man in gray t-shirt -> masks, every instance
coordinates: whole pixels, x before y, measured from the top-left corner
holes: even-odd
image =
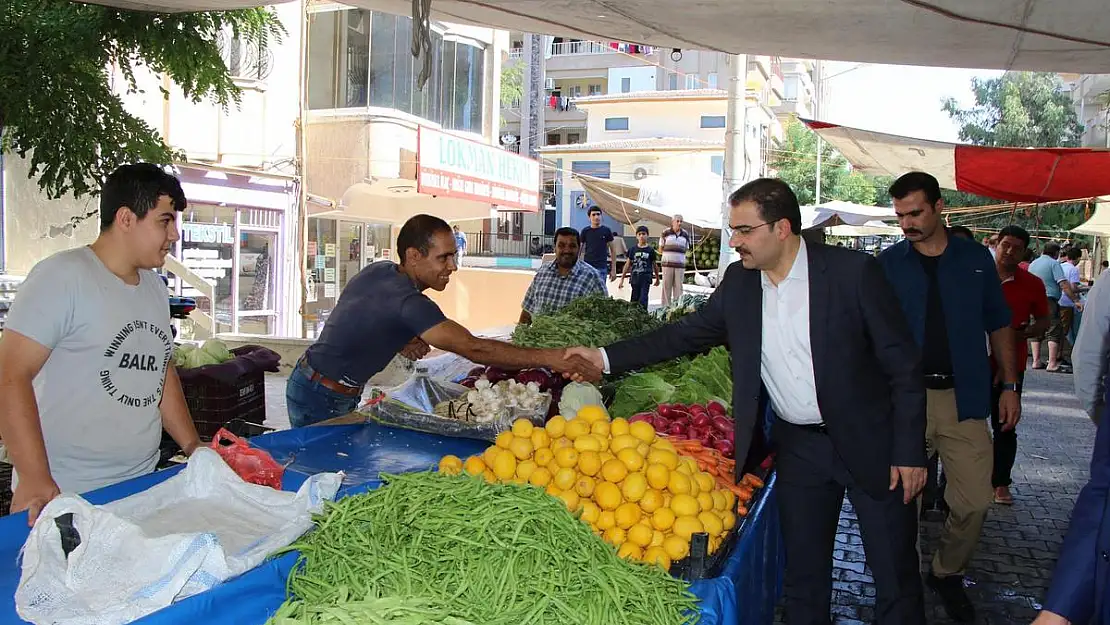
[[[101,192],[101,233],[92,245],[58,253],[37,264],[19,288],[0,341],[0,432],[14,464],[12,512],[28,510],[31,524],[46,503],[60,492],[82,493],[150,472],[155,468],[163,426],[187,454],[200,443],[171,360],[172,344],[167,294],[163,281],[150,269],[160,266],[177,237],[176,212],[184,209],[187,203],[177,179],[151,164],[121,166],[107,178]]]
[[[459,354],[473,362],[512,368],[545,367],[570,374],[599,376],[601,372],[579,357],[566,358],[564,349],[526,349],[503,342],[475,337],[459,324],[446,318],[436,304],[423,293],[428,289],[443,292],[456,269],[457,246],[451,227],[442,219],[428,215],[415,215],[405,223],[398,234],[396,247],[400,264],[379,261],[362,270],[344,289],[318,340],[305,352],[287,381],[286,400],[292,426],[299,427],[346,414],[356,407],[364,385],[399,353],[413,359],[423,357],[432,346]]]

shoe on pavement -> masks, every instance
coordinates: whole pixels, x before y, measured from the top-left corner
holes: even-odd
[[[1006,505],[1013,505],[1014,501],[1013,497],[1008,487],[1003,486],[994,488],[994,496],[993,500],[995,504]]]
[[[964,588],[962,575],[955,575],[943,577],[938,577],[931,572],[927,575],[926,582],[927,586],[937,593],[948,616],[959,623],[973,623],[975,618],[975,610]]]

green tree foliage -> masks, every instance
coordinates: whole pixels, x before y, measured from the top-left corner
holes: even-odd
[[[31,159],[31,172],[47,195],[55,198],[67,193],[79,196],[95,193],[101,179],[119,164],[137,161],[168,163],[184,157],[164,144],[155,129],[125,110],[124,105],[109,83],[109,68],[117,66],[124,78],[126,91],[138,91],[133,70],[143,66],[171,78],[194,103],[209,98],[224,107],[238,104],[240,94],[222,59],[217,42],[220,34],[228,30],[235,38],[257,45],[280,39],[285,32],[273,12],[263,8],[221,12],[161,14],[117,9],[62,0],[5,0],[0,8],[0,148]]]
[[[802,205],[813,205],[815,197],[817,174],[817,135],[794,117],[785,123],[783,141],[777,149],[773,150],[769,165],[776,170],[778,176],[791,185]],[[876,205],[877,200],[886,200],[885,187],[874,179],[852,170],[846,159],[827,142],[822,142],[821,201],[840,200],[867,205]]]
[[[971,107],[963,108],[952,98],[942,99],[941,108],[960,126],[959,137],[961,141],[977,145],[999,147],[1074,147],[1079,145],[1083,130],[1075,112],[1070,95],[1065,92],[1060,78],[1053,73],[1008,72],[999,77],[987,79],[972,78],[971,86],[975,101]],[[1028,229],[1052,236],[1067,237],[1067,231],[1083,223],[1085,203],[1047,205],[1032,211],[1005,212],[993,217],[979,217],[955,218],[954,222],[987,229],[996,229],[1013,222]],[[945,190],[946,205],[953,207],[998,204],[999,200]]]
[[[515,62],[507,63],[502,66],[500,86],[500,104],[502,108],[507,108],[512,106],[522,99],[523,95],[524,77],[524,70],[525,64],[521,59]]]
[[[1079,145],[1082,130],[1069,95],[1063,91],[1063,85],[1058,75],[1050,73],[1008,72],[999,77],[988,79],[972,78],[971,84],[975,102],[971,108],[961,108],[953,98],[942,100],[942,109],[960,125],[959,137],[963,141],[976,145],[1006,147],[1074,147]]]

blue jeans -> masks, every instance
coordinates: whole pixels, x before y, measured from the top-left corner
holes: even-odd
[[[296,428],[314,424],[332,418],[342,416],[351,412],[357,407],[361,395],[343,395],[325,387],[318,381],[311,381],[308,373],[298,365],[294,369],[287,380],[286,401],[291,426]]]
[[[631,278],[631,288],[632,286],[631,302],[640,304],[643,308],[648,309],[648,298],[649,292],[652,282],[650,274],[643,277],[638,277],[634,275]]]
[[[603,284],[607,284],[609,275],[609,268],[607,264],[605,267],[598,267],[590,265],[598,274]]]

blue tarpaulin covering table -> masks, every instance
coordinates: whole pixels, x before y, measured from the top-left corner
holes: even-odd
[[[487,445],[480,441],[435,436],[369,424],[298,428],[252,438],[251,443],[269,451],[282,464],[289,463],[282,488],[295,491],[308,475],[328,471],[343,471],[346,476],[340,497],[380,486],[379,473],[396,473],[429,469],[444,455],[453,454],[464,457],[480,452]],[[756,625],[770,624],[781,581],[782,553],[772,479],[750,511],[742,535],[720,576],[693,583],[692,590],[702,601],[702,623],[710,625],[738,623]],[[269,561],[252,571],[201,594],[186,599],[135,622],[145,625],[192,625],[196,623],[239,625],[262,625],[285,598],[285,581],[297,556],[290,554]],[[14,594],[20,577],[18,554],[28,534],[26,513],[0,518],[0,601],[0,623],[21,623],[14,606]],[[101,489],[85,496],[96,505],[138,493],[168,478],[181,468],[173,468]]]

